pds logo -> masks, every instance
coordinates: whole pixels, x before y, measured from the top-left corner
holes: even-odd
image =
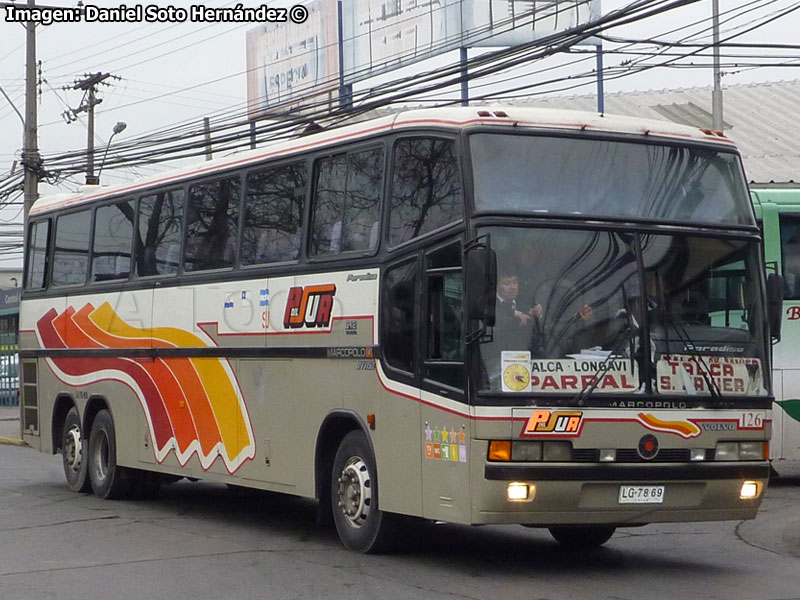
[[[283,323],[285,328],[298,328],[305,327],[314,328],[318,327],[325,328],[329,327],[332,314],[333,300],[336,290],[336,286],[331,284],[302,287],[293,287],[289,289]]]
[[[521,434],[524,438],[526,436],[543,435],[572,436],[580,435],[583,415],[582,411],[562,411],[536,410],[528,420]]]

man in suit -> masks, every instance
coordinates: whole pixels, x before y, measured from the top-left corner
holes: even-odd
[[[532,333],[535,322],[542,314],[542,308],[541,304],[536,304],[526,311],[521,311],[517,304],[517,298],[519,291],[518,277],[513,270],[508,269],[504,272],[500,272],[497,283],[497,293],[495,335],[499,338],[504,350],[530,350]]]

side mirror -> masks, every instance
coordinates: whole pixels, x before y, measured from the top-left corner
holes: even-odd
[[[773,273],[768,275],[766,283],[767,303],[767,313],[771,337],[778,341],[781,339],[781,329],[783,317],[783,299],[784,281],[781,275]]]
[[[492,327],[495,323],[495,312],[497,288],[497,264],[496,253],[487,245],[476,245],[466,251],[466,301],[467,315],[469,319],[482,320],[485,326]]]

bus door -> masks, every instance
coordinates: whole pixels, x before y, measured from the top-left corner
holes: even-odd
[[[50,270],[48,258],[48,249],[53,231],[53,219],[44,219],[32,223],[29,228],[27,242],[25,273],[23,287],[28,292],[46,289]],[[22,427],[23,433],[38,434],[40,430],[39,419],[39,403],[36,391],[39,370],[45,368],[44,361],[40,359],[23,359],[21,363],[20,396]],[[47,300],[29,300],[21,303],[20,308],[19,328],[20,332],[18,343],[20,348],[36,347],[36,337],[37,321],[48,311]],[[39,336],[41,343],[46,345],[46,341]],[[33,390],[29,395],[25,390]]]
[[[403,465],[392,465],[390,470],[403,473],[402,477],[381,477],[381,507],[391,510],[391,502],[396,498],[422,498],[421,479],[421,444],[418,440],[424,439],[419,426],[420,407],[419,364],[420,329],[418,325],[421,315],[419,299],[422,292],[421,257],[418,252],[391,262],[382,271],[379,330],[380,359],[377,363],[383,386],[389,393],[386,397],[386,407],[397,426],[391,439],[383,443],[378,437],[374,437],[376,456],[381,474],[386,471],[381,465],[381,456],[402,455]],[[420,514],[423,510],[417,499],[417,504],[408,508],[409,512]],[[401,444],[404,450],[399,453],[397,444]]]
[[[421,384],[422,413],[420,425],[424,435],[423,476],[423,514],[429,518],[464,522],[470,518],[469,464],[470,412],[466,397],[465,345],[463,305],[464,283],[462,264],[462,243],[460,239],[454,242],[450,241],[426,252],[423,259],[422,333],[419,372]]]

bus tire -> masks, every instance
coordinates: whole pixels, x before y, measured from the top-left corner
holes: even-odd
[[[549,530],[552,536],[562,545],[569,548],[579,550],[586,550],[596,548],[607,542],[613,535],[616,529],[614,526],[564,526],[562,527],[550,527]]]
[[[72,407],[68,412],[64,421],[61,446],[63,467],[68,486],[73,492],[86,493],[91,491],[91,483],[88,476],[86,455],[88,448],[87,440],[83,435],[80,418],[76,408]]]
[[[375,459],[365,434],[359,429],[348,433],[341,442],[334,458],[331,481],[331,503],[334,522],[340,539],[346,548],[360,553],[376,553],[388,550],[392,543],[394,535],[392,517],[379,509]]]
[[[130,482],[125,469],[116,464],[116,443],[114,423],[109,410],[103,409],[98,412],[94,420],[89,438],[88,469],[92,489],[95,495],[104,499],[116,499],[127,495],[130,488]]]

